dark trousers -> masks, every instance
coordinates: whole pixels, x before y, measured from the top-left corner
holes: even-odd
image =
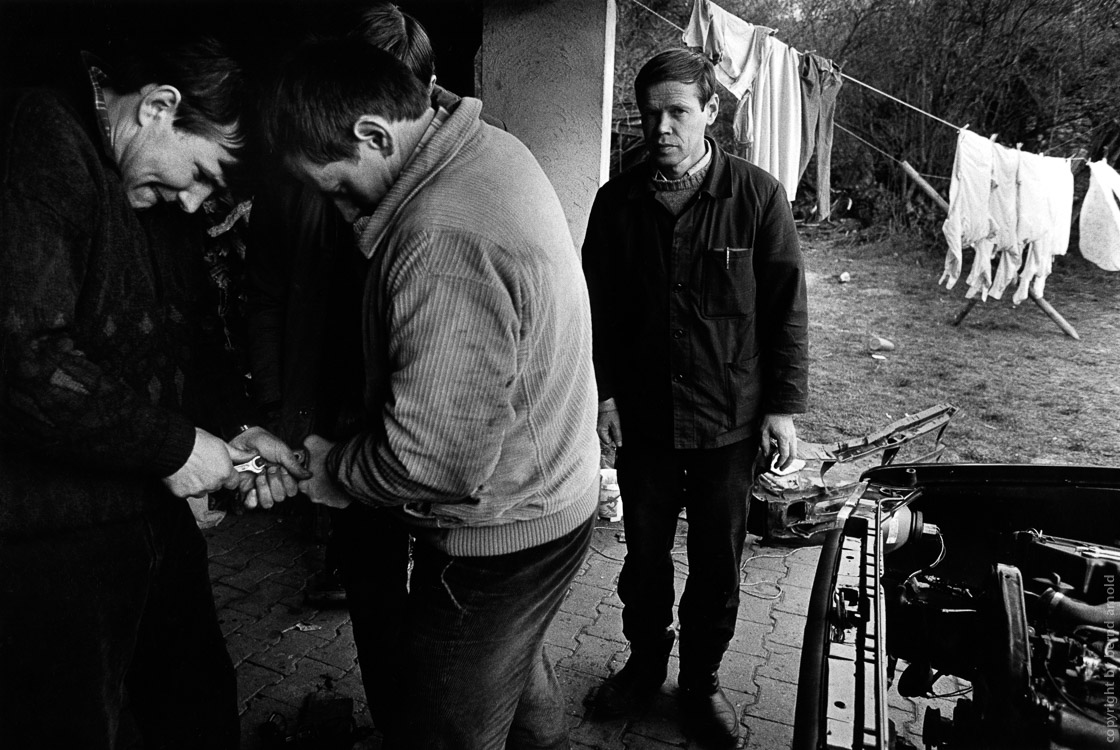
[[[558,540],[515,553],[484,557],[452,557],[418,539],[415,548],[404,643],[407,668],[401,689],[405,723],[397,743],[386,746],[425,750],[519,750],[531,748],[565,748],[569,747],[561,691],[543,647],[544,635],[585,558],[595,521],[595,516]]]
[[[656,449],[629,443],[618,450],[616,464],[623,503],[627,550],[617,589],[623,604],[623,632],[635,651],[660,642],[666,629],[673,624],[674,580],[673,549],[680,509],[687,509],[687,552],[688,574],[678,609],[680,629],[679,648],[682,682],[693,677],[700,680],[716,671],[734,632],[740,596],[740,567],[745,539],[748,502],[759,443],[756,437],[721,448],[698,450]]]
[[[331,511],[331,561],[339,568],[347,597],[358,660],[368,704],[375,727],[388,734],[401,717],[399,708],[401,671],[403,659],[400,644],[408,592],[410,536],[406,527],[389,512],[354,503],[346,509]]]
[[[240,735],[235,675],[217,620],[209,578],[206,545],[186,502],[169,497],[155,504],[143,518],[27,540],[0,540],[0,746],[7,748],[75,748],[105,750],[118,747],[126,705],[143,738],[145,750],[205,748],[219,750],[238,747]]]

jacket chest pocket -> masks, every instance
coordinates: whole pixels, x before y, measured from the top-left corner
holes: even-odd
[[[739,317],[753,315],[755,300],[755,280],[753,268],[753,253],[751,248],[726,248],[710,248],[703,253],[701,270],[702,310],[703,315],[710,318],[727,317]]]

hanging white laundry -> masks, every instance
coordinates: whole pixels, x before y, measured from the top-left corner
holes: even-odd
[[[1022,262],[1022,244],[1018,235],[1018,175],[1020,151],[995,144],[993,154],[993,188],[989,204],[992,218],[997,226],[997,232],[993,241],[998,255],[998,266],[986,295],[1000,300],[1004,290],[1015,280]]]
[[[768,40],[775,29],[751,24],[728,12],[708,0],[694,0],[690,22],[681,37],[685,46],[702,49],[714,62],[717,80],[738,99],[742,99],[752,87],[759,71],[765,64],[769,49]]]
[[[797,51],[779,40],[771,38],[772,50],[768,65],[760,71],[753,93],[752,109],[754,134],[750,161],[768,172],[780,181],[790,202],[794,199],[798,182],[802,129],[802,110],[800,72],[800,56]]]
[[[1019,275],[1019,284],[1013,297],[1013,303],[1018,304],[1025,300],[1031,291],[1041,298],[1044,293],[1045,282],[1052,269],[1053,256],[1066,253],[1072,223],[1073,177],[1068,160],[1022,152],[1020,156],[1019,185],[1019,235],[1021,240],[1028,243],[1025,260]]]
[[[754,89],[748,89],[739,100],[733,118],[734,154],[753,162],[754,148],[756,133],[754,114]],[[763,71],[768,69],[771,54],[774,46],[772,37],[768,36],[759,39],[760,61],[759,71]]]
[[[997,232],[990,213],[990,199],[993,163],[993,145],[991,141],[966,129],[962,129],[958,137],[950,188],[950,204],[948,216],[943,224],[943,230],[948,246],[943,273],[938,283],[945,283],[947,289],[952,289],[960,276],[963,264],[962,248],[974,245],[977,241],[992,238]]]
[[[1120,271],[1120,206],[1116,203],[1120,196],[1120,175],[1105,161],[1089,162],[1090,174],[1090,183],[1081,208],[1079,224],[1079,244],[1082,256],[1106,271]]]

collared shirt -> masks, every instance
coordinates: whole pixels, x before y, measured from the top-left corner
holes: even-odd
[[[601,187],[592,209],[582,253],[592,306],[596,376],[601,399],[615,397],[629,442],[679,448],[714,448],[740,441],[755,433],[764,413],[801,413],[807,408],[808,366],[807,317],[804,268],[793,219],[784,191],[774,178],[742,160],[727,155],[710,139],[711,163],[695,200],[676,218],[654,197],[649,164],[640,164]]]
[[[707,167],[711,161],[712,155],[711,145],[705,139],[705,153],[693,166],[688,169],[684,175],[680,179],[691,177]],[[675,180],[662,174],[660,170],[656,170],[654,174],[654,179],[667,182]]]
[[[107,104],[104,94],[104,87],[109,83],[109,77],[93,60],[92,56],[87,53],[82,53],[82,57],[87,69],[94,97],[94,108],[100,127],[99,131],[102,138],[102,145],[108,155],[113,156],[112,143],[112,133]]]

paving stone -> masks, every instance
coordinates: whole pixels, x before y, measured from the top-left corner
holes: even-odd
[[[281,639],[285,630],[301,620],[301,613],[297,612],[293,613],[292,608],[282,605],[274,605],[265,610],[254,622],[243,625],[238,632],[275,643]]]
[[[772,629],[772,623],[765,624],[748,621],[738,621],[736,625],[735,633],[728,647],[729,651],[765,657],[768,652],[763,640]]]
[[[247,701],[257,695],[265,687],[275,685],[283,679],[283,675],[279,673],[252,663],[246,662],[239,666],[237,670],[237,678],[239,706],[244,707]]]
[[[625,644],[626,640],[622,633],[622,609],[605,605],[599,607],[594,622],[585,628],[586,634]]]
[[[352,629],[348,629],[345,634],[337,634],[331,640],[320,640],[320,644],[311,649],[307,655],[343,670],[350,670],[354,668],[357,662],[357,653],[353,638]],[[315,632],[307,635],[316,636]]]
[[[242,627],[256,621],[256,618],[250,615],[231,608],[218,606],[216,602],[218,613],[218,619],[223,635],[228,636],[237,631]]]
[[[286,704],[265,696],[258,695],[251,699],[242,711],[240,724],[241,734],[240,750],[257,750],[265,745],[260,733],[262,725],[274,714],[279,714],[289,726],[294,724],[298,715],[298,710]]]
[[[341,680],[345,673],[340,669],[311,658],[305,657],[298,660],[286,678],[279,682],[265,686],[260,692],[265,695],[294,706],[300,706],[307,694],[317,690],[333,690],[335,681]]]
[[[780,611],[801,615],[807,615],[810,599],[811,589],[794,585],[785,580],[781,585],[782,591],[781,598],[774,604],[774,608]]]
[[[751,705],[746,707],[745,713],[749,716],[793,725],[797,686],[759,676],[757,680],[759,686],[758,699]]]
[[[774,600],[767,595],[760,593],[757,586],[740,589],[739,598],[739,610],[734,617],[740,622],[753,622],[763,624],[770,624],[770,611],[774,604]]]
[[[762,656],[748,655],[732,651],[728,651],[724,656],[719,673],[721,685],[726,689],[752,696],[752,702],[758,691],[755,675],[758,668],[766,663],[766,658]]]
[[[578,582],[605,589],[613,590],[622,566],[621,560],[608,559],[592,552],[589,556],[585,572],[575,580]]]
[[[567,595],[560,608],[561,611],[587,617],[594,618],[600,605],[610,595],[603,587],[586,583],[577,578],[572,584]]]
[[[772,679],[797,685],[799,678],[801,649],[780,644],[772,643],[769,645],[770,655],[764,664],[760,666],[756,673],[760,677]]]
[[[744,549],[742,568],[752,570],[766,570],[783,574],[787,571],[785,560],[789,550],[778,552],[770,550],[758,549],[752,551]]]
[[[298,612],[302,608],[303,594],[299,590],[266,579],[241,597],[230,601],[228,606],[248,614],[254,615],[263,614],[278,604],[285,606],[290,611]]]
[[[271,646],[270,642],[250,637],[241,633],[235,633],[225,638],[227,650],[235,667],[239,667],[248,657],[267,651]]]
[[[250,561],[234,572],[223,576],[218,581],[246,592],[255,590],[262,581],[278,573],[276,565],[271,565],[260,560],[255,559]]]
[[[277,642],[270,645],[265,649],[248,657],[248,660],[256,664],[287,675],[294,673],[304,656],[320,645],[321,641],[305,633],[297,631],[289,631]]]
[[[246,592],[217,582],[212,582],[212,592],[216,607],[220,615],[223,610],[227,610],[231,603],[246,596]]]
[[[745,745],[745,750],[773,750],[790,747],[793,739],[793,727],[785,723],[771,721],[756,717],[747,717],[744,722],[747,738]]]
[[[550,625],[545,638],[547,642],[566,647],[570,646],[574,648],[576,639],[589,626],[595,621],[592,617],[577,614],[562,610],[557,613]]]
[[[781,612],[773,618],[774,628],[772,632],[766,636],[766,644],[780,644],[800,648],[804,637],[804,630],[807,619],[805,616],[796,615],[791,613]]]
[[[350,627],[350,618],[349,611],[344,607],[337,607],[318,609],[307,607],[307,613],[304,618],[305,622],[321,626],[321,630],[314,632],[323,638],[332,638],[345,627]]]
[[[599,676],[604,680],[610,673],[609,668],[613,658],[625,649],[618,642],[585,634],[577,637],[578,646],[570,657],[565,658],[559,662],[559,666],[589,674]]]

